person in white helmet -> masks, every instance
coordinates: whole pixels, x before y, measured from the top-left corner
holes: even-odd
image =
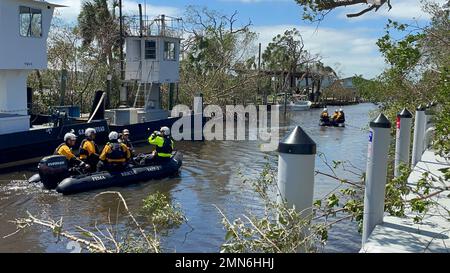
[[[342,108],[340,108],[339,111],[337,119],[337,123],[345,123],[345,114]]]
[[[93,128],[89,128],[85,130],[85,135],[86,137],[81,143],[79,150],[80,155],[80,159],[91,166],[90,171],[94,173],[96,169],[95,169],[98,163],[100,154],[99,148],[95,142],[96,134],[96,130]]]
[[[170,128],[169,128],[165,126],[160,129],[160,131],[156,131],[150,136],[148,140],[150,144],[155,146],[155,149],[153,153],[153,161],[158,162],[162,162],[167,160],[171,158],[173,150],[174,150],[174,142],[171,136],[170,132]]]
[[[331,118],[331,122],[333,123],[337,122],[337,120],[339,113],[338,109],[337,108]]]
[[[60,144],[54,151],[54,155],[61,155],[66,157],[66,158],[69,162],[69,166],[72,167],[78,166],[82,167],[86,169],[90,168],[90,166],[76,157],[72,150],[76,143],[77,137],[74,133],[70,132],[71,133],[66,133],[64,137],[64,143]]]
[[[118,142],[119,134],[113,130],[109,135],[109,142],[105,146],[99,158],[101,160],[97,166],[97,171],[101,171],[105,170],[110,171],[121,171],[126,168],[131,157],[130,151],[126,145]]]
[[[330,119],[329,115],[328,110],[327,108],[324,108],[321,114],[320,119],[321,122],[327,124],[329,123]]]

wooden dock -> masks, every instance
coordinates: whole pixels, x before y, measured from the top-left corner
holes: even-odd
[[[431,208],[427,215],[420,224],[415,224],[412,219],[416,215],[410,211],[405,212],[408,217],[404,218],[389,216],[384,216],[383,223],[375,227],[368,240],[359,252],[364,253],[450,253],[450,216],[449,212],[450,208],[450,181],[443,185],[441,181],[436,181],[433,186],[441,188],[446,188],[447,190],[431,198],[438,203]],[[435,177],[441,177],[444,175],[438,170],[450,167],[450,161],[438,156],[431,150],[426,150],[423,155],[420,162],[416,165],[408,180],[409,185],[415,185],[421,179],[424,172],[428,172]],[[411,199],[416,196],[406,196]]]

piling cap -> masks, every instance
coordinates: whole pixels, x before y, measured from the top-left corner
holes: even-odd
[[[419,111],[425,111],[426,107],[422,105],[419,105],[416,110]]]
[[[380,114],[377,118],[370,122],[370,127],[375,128],[391,128],[391,123],[383,113],[380,113]]]
[[[316,144],[299,125],[290,133],[279,143],[278,150],[279,153],[294,154],[298,154],[311,155],[316,154]]]
[[[398,113],[397,117],[402,118],[411,118],[413,117],[411,112],[406,108],[405,108],[399,113]]]

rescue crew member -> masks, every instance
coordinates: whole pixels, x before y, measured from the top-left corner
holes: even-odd
[[[345,114],[342,108],[340,108],[339,111],[337,119],[338,124],[339,123],[345,123]]]
[[[69,167],[72,168],[78,166],[89,170],[90,166],[76,157],[72,150],[72,149],[75,145],[77,138],[75,134],[71,133],[67,133],[64,137],[64,143],[60,144],[54,151],[54,155],[58,155],[65,156],[68,161],[69,161]]]
[[[324,108],[321,114],[320,118],[322,122],[329,122],[330,117],[329,116],[328,109],[326,108]]]
[[[105,146],[99,158],[101,160],[97,166],[97,171],[101,171],[105,170],[110,171],[121,171],[126,168],[127,164],[131,157],[130,151],[126,145],[118,142],[119,134],[113,130],[109,135],[109,142]]]
[[[88,128],[85,132],[86,137],[81,143],[79,151],[80,151],[80,159],[91,166],[90,171],[95,173],[95,169],[99,161],[99,157],[100,153],[99,148],[95,142],[96,134],[96,130],[93,128]]]
[[[338,109],[337,108],[331,118],[332,123],[333,122],[337,122],[337,120],[339,113]]]
[[[174,142],[171,136],[170,135],[170,129],[167,127],[162,127],[159,132],[157,131],[156,131],[150,136],[148,140],[150,144],[155,146],[155,150],[153,153],[153,161],[159,162],[167,160],[171,158],[173,150],[174,150]]]
[[[119,139],[119,143],[122,143],[126,145],[130,151],[132,155],[132,157],[135,153],[135,151],[132,143],[130,139],[129,138],[130,133],[128,129],[124,129],[121,134],[121,135]]]

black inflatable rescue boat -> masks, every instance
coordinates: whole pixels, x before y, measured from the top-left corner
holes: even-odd
[[[168,177],[177,173],[182,165],[182,154],[179,152],[174,152],[170,160],[161,164],[149,165],[136,165],[119,172],[98,172],[89,174],[71,175],[68,169],[68,162],[64,156],[51,156],[43,158],[39,164],[39,174],[32,176],[29,180],[30,183],[42,182],[45,188],[50,189],[56,189],[56,191],[65,195],[73,194],[111,187],[121,187],[136,183],[141,182]]]
[[[326,120],[321,118],[319,124],[319,126],[330,127],[345,127],[345,120],[338,122],[327,119]]]
[[[325,127],[345,127],[345,123],[328,122],[320,121],[319,125]]]

